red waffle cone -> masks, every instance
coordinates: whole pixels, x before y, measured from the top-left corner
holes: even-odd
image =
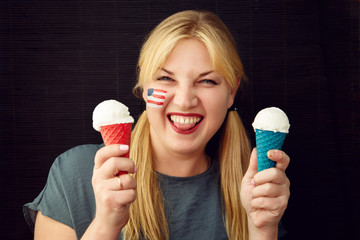
[[[125,123],[121,124],[116,124],[104,126],[101,127],[100,130],[101,135],[106,146],[113,144],[125,144],[129,146],[130,148],[131,133],[132,127],[132,123]],[[122,156],[124,157],[129,157],[129,153],[127,153]],[[128,172],[119,172],[119,175],[126,173]]]
[[[132,127],[132,123],[125,123],[121,124],[116,124],[104,126],[101,127],[100,131],[105,145],[118,144],[123,144],[130,145],[131,133]]]

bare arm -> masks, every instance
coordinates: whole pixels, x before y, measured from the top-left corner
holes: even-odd
[[[49,217],[42,215],[40,211],[38,211],[35,224],[34,236],[34,240],[78,240],[74,229],[68,226]],[[97,224],[93,221],[81,239],[83,240],[101,239],[118,239],[118,233],[114,233],[113,231],[109,231],[100,224]]]
[[[50,240],[48,239],[55,240],[76,240],[77,238],[76,234],[73,228],[70,227],[53,219],[46,216],[42,215],[40,211],[38,211],[35,224],[34,236],[34,240]]]

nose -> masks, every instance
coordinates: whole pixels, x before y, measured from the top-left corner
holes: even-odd
[[[176,92],[175,93],[174,99],[174,103],[180,107],[183,110],[189,109],[194,107],[197,106],[198,102],[198,100],[195,89],[190,87],[181,87],[183,88],[178,88]]]

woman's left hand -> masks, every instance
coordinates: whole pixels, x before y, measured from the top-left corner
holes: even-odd
[[[257,171],[257,165],[256,148],[254,148],[252,152],[248,169],[242,181],[241,198],[243,206],[245,209],[248,217],[250,238],[260,239],[261,237],[268,238],[277,237],[278,224],[287,206],[290,195],[290,182],[285,173],[285,171],[289,164],[289,156],[284,152],[280,150],[270,150],[268,153],[268,157],[272,160],[277,162],[276,167],[267,169],[260,172]]]

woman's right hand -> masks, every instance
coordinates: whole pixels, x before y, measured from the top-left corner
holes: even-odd
[[[95,229],[114,234],[114,237],[119,235],[122,229],[126,224],[129,218],[129,206],[136,198],[136,181],[130,174],[117,175],[121,171],[125,171],[129,173],[136,173],[136,168],[134,162],[128,158],[120,157],[129,151],[129,147],[126,145],[119,145],[115,144],[101,148],[96,154],[92,180],[92,185],[94,190],[96,205],[96,215],[90,227]]]

